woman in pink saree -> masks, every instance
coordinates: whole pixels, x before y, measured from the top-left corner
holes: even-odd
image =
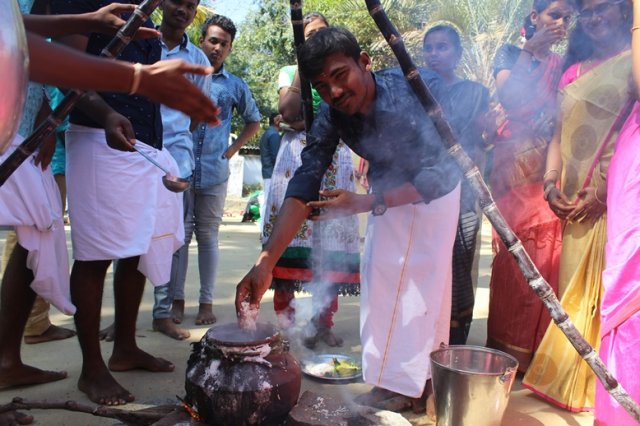
[[[640,364],[640,352],[637,347],[640,340],[640,136],[640,103],[636,102],[633,110],[620,133],[608,172],[607,199],[608,210],[607,225],[606,264],[603,276],[604,293],[601,310],[601,337],[600,356],[610,370],[635,401],[640,400],[640,382],[637,378],[637,371]],[[596,390],[595,425],[604,426],[630,426],[638,423],[597,383]],[[640,34],[637,30],[640,20],[640,1],[633,0],[632,64],[636,92],[640,87]]]
[[[637,347],[640,342],[640,145],[640,104],[636,103],[634,110],[619,136],[609,170],[607,203],[608,207],[607,227],[608,239],[606,246],[606,266],[603,275],[604,294],[601,310],[601,339],[600,356],[610,370],[636,402],[640,399],[640,382],[637,378],[637,371],[640,366],[640,352]],[[596,425],[607,426],[638,425],[635,421],[604,389],[598,381],[596,388]]]

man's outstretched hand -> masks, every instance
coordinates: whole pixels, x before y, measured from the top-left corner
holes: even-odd
[[[250,309],[257,309],[263,296],[270,286],[273,278],[271,271],[263,267],[256,265],[249,272],[240,282],[236,288],[236,296],[235,303],[237,316],[241,318],[247,308],[245,303],[249,302]]]
[[[334,219],[351,215],[370,211],[372,203],[372,196],[368,194],[358,194],[340,189],[334,190],[326,190],[320,191],[320,196],[324,199],[317,201],[310,201],[306,205],[314,209],[320,209],[320,213],[310,216],[310,219],[316,221]]]
[[[213,68],[190,64],[180,60],[164,60],[154,64],[142,66],[142,74],[139,88],[137,92],[156,102],[161,103],[169,107],[183,112],[188,115],[196,122],[204,122],[212,126],[220,124],[218,116],[220,110],[209,97],[183,75],[189,73],[201,75],[207,75],[213,73]]]

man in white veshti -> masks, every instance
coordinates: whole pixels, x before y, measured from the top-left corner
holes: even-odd
[[[94,402],[105,405],[120,405],[134,400],[134,396],[117,382],[110,372],[142,369],[157,372],[170,372],[175,368],[171,362],[151,355],[138,347],[134,330],[146,277],[156,286],[169,282],[172,255],[184,242],[181,194],[170,193],[162,184],[162,172],[136,152],[128,152],[133,142],[175,176],[179,175],[177,164],[166,149],[162,149],[162,125],[159,105],[137,93],[139,87],[134,85],[129,95],[108,92],[87,94],[72,112],[66,136],[67,162],[66,174],[74,260],[70,281],[72,299],[77,308],[75,319],[78,337],[83,356],[83,364],[77,387]],[[102,297],[105,275],[112,259],[118,259],[114,274],[115,318],[113,353],[106,364],[103,360],[98,337]],[[159,39],[132,40],[117,59],[150,65],[161,59],[161,48]],[[50,0],[53,14],[73,14],[90,12],[110,2],[91,0]],[[97,56],[112,38],[92,33],[87,35],[75,35],[60,40],[67,44]],[[144,26],[153,26],[149,20]]]
[[[302,154],[302,164],[289,184],[285,201],[273,232],[253,268],[237,286],[236,309],[242,318],[247,299],[254,309],[270,285],[272,267],[305,218],[316,208],[325,209],[316,220],[370,211],[362,269],[361,312],[360,319],[364,380],[376,387],[359,402],[398,411],[410,408],[424,412],[425,401],[430,391],[429,353],[448,341],[451,292],[451,259],[459,206],[459,172],[443,147],[434,126],[400,71],[395,69],[372,72],[370,58],[348,31],[338,28],[320,30],[306,41],[298,56],[300,70],[312,83],[324,101],[308,135],[307,146]],[[360,195],[341,190],[319,192],[329,200],[317,202],[321,179],[341,138],[358,155],[370,162],[369,177],[373,190],[372,194]],[[438,97],[441,83],[436,75],[425,70],[423,77]]]

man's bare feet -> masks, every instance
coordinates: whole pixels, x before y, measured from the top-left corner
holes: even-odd
[[[182,340],[186,339],[190,337],[190,332],[187,330],[179,327],[175,324],[171,318],[164,318],[162,319],[153,319],[152,325],[154,330],[166,335],[167,336],[177,340]]]
[[[304,338],[302,344],[308,349],[314,350],[317,345],[318,341],[317,336],[313,335],[315,336]]]
[[[185,301],[183,300],[174,300],[172,303],[171,315],[173,322],[177,324],[181,324],[184,318],[184,311]]]
[[[112,342],[114,339],[115,332],[114,325],[112,322],[112,324],[103,329],[99,331],[99,339],[108,342]]]
[[[400,395],[392,391],[382,388],[378,387],[374,387],[369,391],[363,394],[358,395],[354,398],[354,402],[361,405],[374,406],[373,404],[375,404],[381,401]]]
[[[304,346],[310,349],[314,349],[319,341],[321,340],[329,346],[332,347],[340,347],[343,343],[343,339],[335,335],[331,330],[331,329],[324,327],[319,328],[314,336],[305,338],[303,341]]]
[[[82,373],[78,381],[78,389],[86,394],[89,399],[95,403],[108,406],[121,405],[134,401],[134,396],[121,386],[106,369],[101,368],[90,373],[92,374],[86,374]]]
[[[67,377],[67,371],[51,371],[43,370],[27,365],[21,364],[4,367],[0,367],[0,389],[4,388],[42,384],[51,382],[61,380]]]
[[[152,372],[172,372],[175,368],[174,364],[169,361],[159,357],[155,357],[148,353],[136,347],[134,350],[123,351],[121,354],[114,352],[108,362],[108,366],[111,371],[145,370]]]
[[[200,303],[199,306],[199,310],[195,322],[196,325],[206,325],[215,323],[217,320],[215,316],[212,311],[212,304]]]
[[[399,413],[412,409],[413,405],[412,398],[402,395],[398,394],[391,398],[376,402],[372,406],[379,409]],[[426,411],[424,409],[421,411],[417,411],[423,413]]]
[[[61,327],[56,326],[52,324],[46,331],[39,335],[35,336],[24,336],[24,342],[27,344],[35,344],[47,342],[57,340],[61,340],[69,338],[75,336],[76,332],[73,330]]]
[[[319,330],[320,338],[321,340],[331,347],[341,347],[343,344],[343,339],[332,332],[331,329],[324,328],[324,329]]]
[[[413,398],[388,390],[380,388],[373,388],[369,393],[362,394],[355,398],[355,402],[361,405],[367,405],[378,409],[400,413],[412,409],[416,413],[425,413],[426,409],[424,402],[421,398]]]
[[[426,404],[426,413],[428,417],[432,422],[436,423],[437,419],[435,403],[435,401],[433,393],[428,396]]]

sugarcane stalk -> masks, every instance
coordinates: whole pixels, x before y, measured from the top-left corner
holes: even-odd
[[[36,129],[32,134],[21,143],[18,147],[0,166],[0,186],[2,186],[18,167],[39,148],[45,139],[52,134],[79,100],[83,97],[86,92],[74,89],[68,92],[62,101],[52,112]],[[118,31],[112,40],[101,52],[100,56],[110,58],[116,58],[130,42],[138,29],[149,17],[159,4],[161,0],[144,0],[134,11],[125,24]]]
[[[93,406],[79,403],[71,400],[63,401],[29,401],[19,397],[15,397],[10,403],[4,405],[0,405],[0,414],[12,411],[42,409],[57,409],[88,414],[95,416],[116,419],[131,425],[150,425],[160,420],[172,411],[180,408],[179,406],[163,407],[157,407],[154,409],[146,409],[135,411],[126,410],[103,406]]]
[[[478,168],[458,143],[441,107],[435,99],[422,79],[413,61],[407,51],[401,36],[389,19],[379,0],[365,0],[369,13],[393,51],[407,80],[419,99],[423,108],[434,124],[443,143],[462,171],[477,197],[484,213],[505,245],[513,256],[530,287],[542,301],[555,323],[562,331],[580,355],[588,364],[607,391],[636,421],[640,422],[640,408],[608,370],[594,349],[584,338],[576,328],[563,308],[551,287],[542,276],[524,248],[522,243],[512,230],[500,212]]]
[[[290,0],[290,9],[292,28],[293,26],[294,43],[296,51],[296,57],[299,50],[305,41],[304,36],[304,28],[302,8],[302,0]],[[306,131],[310,130],[313,120],[313,107],[310,82],[298,71],[301,87],[301,94],[304,122]]]

